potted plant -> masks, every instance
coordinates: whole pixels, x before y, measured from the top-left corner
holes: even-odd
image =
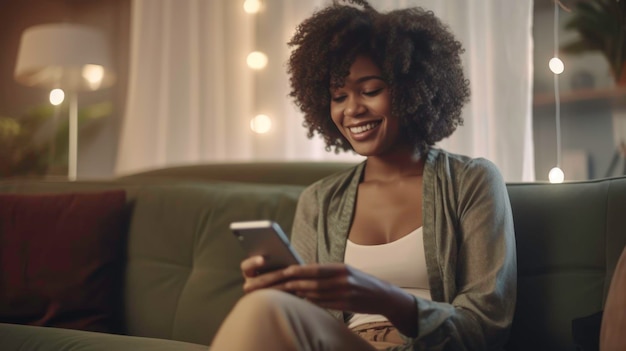
[[[0,178],[11,177],[35,177],[47,175],[62,175],[67,168],[68,141],[69,125],[67,118],[63,118],[59,123],[51,123],[56,110],[48,103],[30,110],[19,118],[0,116]],[[113,105],[109,102],[103,102],[87,106],[81,109],[78,114],[79,127],[83,133],[92,128],[98,127],[96,121],[111,114]],[[58,117],[67,116],[67,105],[58,111]]]
[[[594,0],[592,1],[580,1],[576,2],[570,18],[565,25],[565,30],[575,30],[580,35],[577,39],[562,46],[561,50],[565,53],[578,54],[593,51],[599,51],[607,60],[617,86],[626,86],[626,0]]]

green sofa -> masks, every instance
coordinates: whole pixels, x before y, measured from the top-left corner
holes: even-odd
[[[0,193],[32,194],[100,191],[107,189],[125,189],[127,197],[129,216],[123,304],[123,335],[0,323],[0,350],[206,350],[222,320],[242,294],[239,264],[244,255],[228,228],[230,222],[240,220],[273,219],[289,232],[298,196],[306,185],[328,174],[347,168],[351,164],[303,162],[299,163],[257,163],[190,166],[151,171],[111,180],[64,182],[29,180],[0,180]],[[515,224],[518,255],[518,292],[516,313],[507,350],[576,350],[576,344],[572,335],[572,321],[602,311],[613,270],[626,241],[626,177],[555,185],[539,183],[508,184]],[[589,332],[593,338],[594,328],[590,327]]]

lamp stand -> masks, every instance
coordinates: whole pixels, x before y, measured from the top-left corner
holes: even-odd
[[[68,179],[71,181],[75,181],[77,177],[77,157],[78,135],[78,112],[77,93],[74,91],[70,93],[69,110],[69,142],[68,155]]]
[[[108,49],[108,40],[106,34],[99,29],[77,24],[67,23],[48,23],[27,28],[22,34],[15,66],[14,75],[16,81],[26,86],[35,86],[47,89],[62,88],[69,97],[68,180],[73,181],[77,179],[78,148],[78,117],[77,94],[82,91],[92,91],[108,87],[114,83],[115,77],[110,67],[112,62]]]

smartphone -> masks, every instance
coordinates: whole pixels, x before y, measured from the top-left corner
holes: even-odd
[[[268,220],[261,220],[257,221],[251,221],[233,222],[229,225],[231,230],[249,257],[259,255],[264,257],[266,265],[263,272],[284,268],[291,265],[304,263],[295,250],[292,248],[286,235],[278,223]]]

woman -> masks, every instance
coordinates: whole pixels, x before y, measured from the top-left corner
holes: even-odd
[[[292,232],[292,243],[308,264],[256,275],[263,267],[263,258],[256,256],[242,262],[246,294],[232,311],[215,338],[211,350],[371,350],[382,349],[407,350],[488,350],[501,348],[506,341],[515,306],[516,262],[512,217],[505,185],[496,167],[490,161],[451,154],[432,146],[452,133],[461,122],[461,109],[469,95],[468,83],[463,74],[460,59],[461,45],[432,13],[416,8],[379,13],[365,1],[348,1],[352,4],[333,3],[303,22],[289,44],[295,48],[288,63],[293,97],[304,114],[310,137],[316,132],[324,137],[328,149],[351,150],[366,157],[366,161],[349,170],[323,179],[307,188],[300,197]]]

